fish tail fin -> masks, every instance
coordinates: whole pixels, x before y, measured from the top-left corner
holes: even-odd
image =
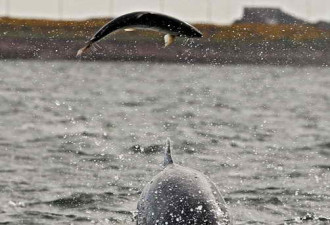
[[[170,164],[173,164],[173,162],[171,154],[171,140],[168,138],[167,137],[165,151],[164,160],[164,164],[163,164],[165,167]]]
[[[79,57],[80,56],[90,48],[91,48],[91,47],[93,44],[93,42],[89,41],[83,48],[79,49],[76,56]]]
[[[166,47],[170,45],[174,42],[175,38],[175,36],[170,34],[166,34],[164,37],[165,44],[164,47]]]

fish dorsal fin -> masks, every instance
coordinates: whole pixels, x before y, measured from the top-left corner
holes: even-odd
[[[127,28],[123,30],[127,31],[125,32],[131,32],[137,30],[133,28]]]
[[[138,19],[142,17],[143,15],[150,14],[149,12],[140,12],[136,15],[136,19]]]
[[[169,138],[167,138],[166,143],[165,151],[164,162],[164,167],[165,167],[170,164],[173,164],[173,161],[171,155],[171,142]]]
[[[166,47],[170,45],[174,42],[175,38],[175,36],[170,34],[166,34],[164,37],[165,45],[164,47]]]

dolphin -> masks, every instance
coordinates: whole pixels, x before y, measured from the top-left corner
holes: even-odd
[[[96,42],[111,33],[120,29],[124,29],[127,31],[132,31],[135,29],[145,29],[152,30],[164,33],[165,47],[171,44],[177,36],[191,38],[197,38],[202,37],[202,33],[196,28],[189,24],[185,22],[170,16],[158,13],[143,11],[138,12],[134,12],[122,15],[114,19],[105,25],[87,42],[86,46],[82,48],[78,51],[77,56],[80,56]]]
[[[227,210],[225,201],[218,190],[215,184],[207,177],[203,174],[195,170],[175,164],[172,159],[171,154],[171,144],[168,138],[165,150],[164,165],[165,168],[157,175],[144,187],[137,205],[137,225],[225,225],[232,224],[232,221]]]

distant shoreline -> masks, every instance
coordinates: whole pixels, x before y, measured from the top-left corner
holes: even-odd
[[[303,66],[307,65],[330,66],[330,32],[307,26],[299,25],[300,26],[278,25],[274,26],[262,24],[257,25],[243,24],[230,26],[196,25],[205,34],[203,39],[190,40],[186,43],[184,38],[180,38],[172,45],[166,48],[163,47],[163,37],[159,33],[151,32],[120,32],[99,43],[102,48],[95,52],[91,51],[82,57],[82,60],[123,61],[136,61],[182,63],[235,64],[254,64]],[[28,59],[51,60],[77,60],[76,55],[77,50],[83,46],[85,42],[106,20],[96,20],[75,22],[71,21],[20,20],[6,18],[1,20],[0,32],[4,34],[0,39],[0,59]]]
[[[226,42],[222,43],[202,42],[195,41],[195,43],[188,45],[177,43],[167,48],[163,48],[161,40],[157,40],[150,41],[114,41],[105,41],[101,43],[102,49],[99,49],[95,52],[91,51],[81,58],[82,60],[97,61],[134,61],[157,62],[182,63],[233,64],[255,64],[278,65],[289,65],[302,66],[306,65],[323,66],[330,66],[330,42],[308,43],[297,45],[281,42],[262,43]],[[39,38],[37,39],[20,39],[2,38],[0,41],[0,59],[27,59],[50,60],[80,60],[75,57],[77,51],[84,43],[84,41],[51,40]]]

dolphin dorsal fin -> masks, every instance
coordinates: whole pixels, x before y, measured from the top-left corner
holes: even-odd
[[[164,167],[165,167],[170,164],[173,164],[173,161],[171,155],[171,142],[169,138],[167,138],[166,143],[165,151],[164,162]]]

